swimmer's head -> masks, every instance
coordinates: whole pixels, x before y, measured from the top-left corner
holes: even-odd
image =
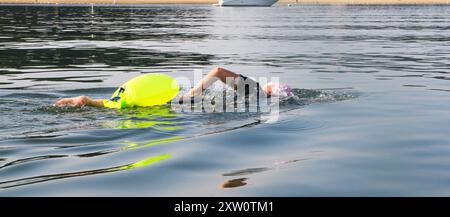
[[[294,96],[292,88],[290,87],[286,84],[273,83],[269,83],[263,87],[264,91],[270,95],[280,96],[285,97]]]

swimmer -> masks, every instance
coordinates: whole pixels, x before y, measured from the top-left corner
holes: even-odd
[[[192,88],[184,95],[182,97],[183,101],[190,100],[195,96],[202,94],[204,90],[214,84],[218,80],[226,84],[227,78],[232,78],[236,81],[243,80],[247,84],[254,82],[252,86],[257,87],[256,92],[260,91],[260,88],[266,95],[282,95],[291,96],[293,95],[292,90],[289,86],[282,84],[274,84],[270,83],[261,88],[258,82],[254,81],[250,79],[245,76],[220,67],[218,67],[210,71],[205,77],[204,77]],[[67,98],[63,98],[57,101],[56,104],[58,106],[84,106],[101,107],[118,108],[122,108],[127,107],[123,101],[121,105],[115,106],[118,97],[120,99],[120,94],[125,91],[123,88],[119,88],[111,99],[93,99],[87,96],[82,96]],[[165,102],[170,101],[178,92],[178,88],[176,94],[172,94]],[[238,84],[239,83],[234,83],[232,88],[236,89]],[[250,85],[246,85],[246,94],[249,92],[248,87]]]

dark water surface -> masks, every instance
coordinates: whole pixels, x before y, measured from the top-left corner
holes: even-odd
[[[57,196],[95,195],[190,196],[291,196],[354,195],[450,195],[450,6],[279,6],[268,8],[223,8],[207,6],[142,5],[128,6],[25,6],[1,5],[0,15],[0,195]],[[253,77],[276,77],[295,88],[299,99],[282,101],[280,119],[273,123],[264,123],[264,113],[178,113],[165,106],[141,109],[115,110],[92,108],[57,108],[51,105],[59,98],[80,95],[107,99],[118,85],[141,73],[162,72],[177,76],[191,76],[193,69],[209,70],[216,66],[222,66]]]

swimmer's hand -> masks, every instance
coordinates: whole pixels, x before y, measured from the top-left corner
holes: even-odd
[[[77,96],[79,97],[63,98],[59,100],[55,103],[58,106],[86,106],[101,107],[105,106],[103,104],[103,99],[93,99],[87,96]]]

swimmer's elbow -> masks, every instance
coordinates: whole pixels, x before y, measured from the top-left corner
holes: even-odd
[[[98,102],[95,101],[98,101],[90,98],[91,97],[85,96],[84,95],[82,96],[77,97],[77,99],[75,103],[76,106],[89,106],[98,107]]]
[[[88,105],[91,99],[89,97],[85,96],[79,96],[77,101],[77,105],[81,106]]]

